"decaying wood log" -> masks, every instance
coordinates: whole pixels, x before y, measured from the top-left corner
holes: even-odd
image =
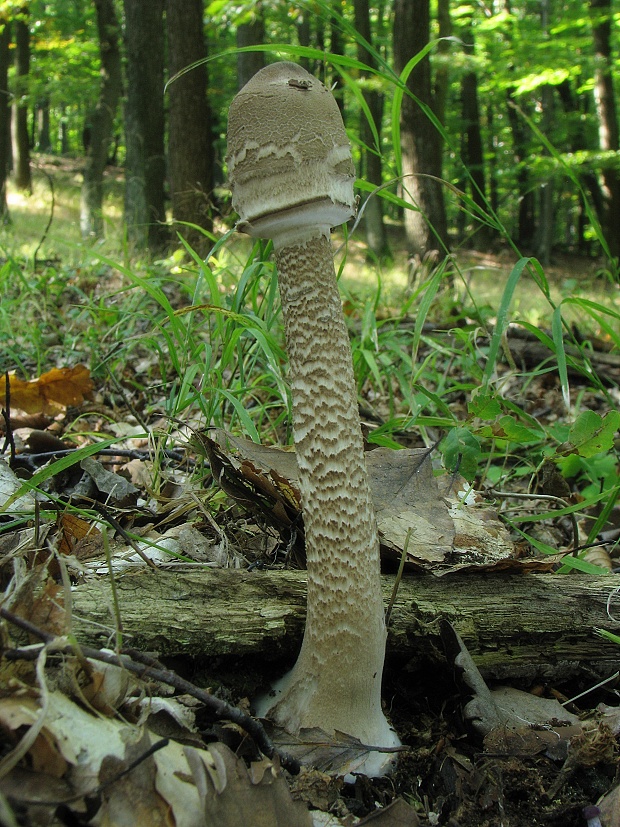
[[[620,621],[611,620],[606,609],[610,598],[610,615],[620,617],[620,596],[613,593],[620,588],[620,576],[601,576],[536,574],[508,575],[492,572],[478,575],[448,575],[442,578],[405,576],[401,581],[390,621],[388,654],[423,662],[438,656],[440,618],[453,623],[485,677],[499,678],[562,678],[579,673],[608,676],[619,667],[620,649],[593,632],[596,627],[618,632]],[[201,660],[216,656],[253,654],[269,660],[295,655],[302,636],[305,611],[305,572],[212,570],[188,573],[149,571],[122,575],[117,582],[125,645],[165,655],[186,654]],[[79,641],[100,647],[113,640],[114,620],[110,582],[104,577],[79,586],[73,593],[73,627]],[[384,577],[384,593],[386,606],[392,592],[394,577]]]

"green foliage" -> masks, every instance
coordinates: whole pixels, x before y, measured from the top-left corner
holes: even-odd
[[[556,241],[561,228],[585,221],[587,235],[609,252],[585,179],[617,164],[616,155],[597,149],[597,120],[591,97],[594,63],[590,23],[580,2],[569,0],[544,31],[540,18],[522,3],[496,14],[466,5],[452,9],[455,38],[448,43],[431,42],[396,75],[391,55],[389,2],[383,16],[373,7],[373,42],[365,44],[375,66],[358,61],[352,4],[317,1],[294,8],[278,2],[266,9],[269,42],[255,48],[275,57],[302,61],[328,81],[337,79],[344,96],[347,125],[358,158],[368,149],[383,156],[383,187],[360,180],[357,187],[381,200],[392,227],[412,205],[400,191],[401,158],[400,121],[407,79],[424,60],[450,69],[445,123],[423,105],[418,116],[430,118],[445,149],[444,170],[450,227],[461,226],[461,238],[483,227],[513,255],[502,285],[490,301],[464,270],[455,232],[456,253],[422,276],[421,282],[388,298],[390,271],[376,266],[372,286],[360,292],[351,283],[346,253],[340,282],[347,304],[356,379],[361,400],[372,416],[371,442],[396,448],[414,438],[438,446],[445,469],[480,485],[532,487],[545,460],[577,484],[584,501],[566,508],[543,510],[511,525],[544,553],[556,551],[520,526],[600,507],[600,515],[591,519],[591,534],[600,528],[618,497],[616,439],[620,418],[613,397],[590,363],[588,348],[575,341],[570,323],[578,318],[580,330],[605,337],[612,347],[620,349],[620,316],[610,295],[598,301],[577,282],[562,295],[536,257],[521,254],[511,240],[521,200],[552,179],[558,192]],[[61,263],[37,273],[9,252],[0,268],[0,342],[3,367],[32,377],[67,355],[91,364],[99,384],[110,386],[120,376],[116,393],[139,394],[144,418],[162,414],[167,424],[160,443],[163,448],[178,425],[231,428],[263,442],[289,442],[290,409],[276,280],[268,244],[246,244],[224,232],[205,260],[179,238],[176,252],[158,263],[141,263],[106,248],[80,250],[81,267]],[[31,1],[34,41],[31,100],[50,100],[54,130],[65,117],[71,124],[71,147],[77,149],[83,118],[100,79],[92,3]],[[219,1],[208,4],[206,30],[211,43],[209,96],[215,113],[218,151],[224,157],[225,112],[236,86],[234,28],[257,12],[253,4]],[[459,157],[465,128],[460,102],[464,75],[476,70],[485,116],[481,121],[487,170],[493,174],[494,197],[483,207],[472,195],[471,176]],[[524,395],[529,385],[556,377],[562,396],[565,421],[538,421]],[[512,361],[508,339],[511,325],[518,325],[551,351],[550,360],[528,371]],[[310,47],[291,42],[291,19],[310,9],[317,37]],[[541,95],[552,87],[558,107],[568,96],[574,105],[546,128]],[[587,409],[575,393],[570,371],[577,371],[602,412]],[[524,292],[539,306],[543,325],[520,316],[515,304]],[[384,94],[382,122],[372,121],[364,90],[370,86]],[[359,133],[360,118],[371,120],[372,147],[365,147]],[[585,572],[597,569],[575,555],[565,565]],[[470,32],[476,44],[472,55],[462,48]],[[344,54],[328,49],[339,33]],[[617,275],[609,262],[609,282]]]
[[[581,413],[570,429],[568,439],[579,456],[586,458],[592,458],[597,454],[611,450],[617,432],[620,427],[620,413],[614,410],[606,413],[603,417],[592,411],[585,411]]]
[[[458,473],[470,481],[474,480],[478,472],[481,453],[481,447],[479,439],[467,428],[457,426],[450,430],[444,440],[441,447],[446,468],[452,473]]]

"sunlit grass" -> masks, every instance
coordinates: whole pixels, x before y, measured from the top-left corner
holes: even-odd
[[[40,261],[59,259],[60,266],[78,263],[82,259],[79,213],[82,164],[78,161],[43,156],[33,164],[33,194],[29,195],[16,191],[9,179],[7,194],[11,223],[0,228],[0,245],[17,259],[31,260],[44,235],[52,207],[51,177],[54,190],[53,220],[37,256]],[[346,296],[363,304],[370,299],[377,300],[384,314],[398,313],[409,293],[409,268],[402,230],[393,223],[390,227],[393,257],[389,263],[369,260],[367,248],[359,231],[345,240],[339,233],[336,237],[336,266],[342,266],[341,286]],[[454,296],[457,303],[468,306],[467,284],[479,308],[489,307],[487,318],[492,319],[492,308],[498,307],[509,273],[519,257],[509,249],[497,254],[482,253],[457,249],[454,254]],[[597,262],[566,255],[546,269],[552,301],[556,304],[569,297],[585,297],[609,307],[618,308],[620,304],[618,289],[603,277],[596,277]],[[123,185],[119,171],[112,168],[106,171],[104,211],[105,239],[96,242],[96,250],[123,261],[126,257],[122,216],[123,202]],[[552,307],[543,301],[530,279],[523,278],[515,291],[511,311],[514,318],[538,326],[550,326]],[[237,272],[251,247],[251,240],[236,235],[218,251],[217,269],[221,276],[223,290],[233,288]],[[583,324],[584,320],[575,309],[569,306],[565,316],[570,323]],[[185,257],[181,255],[179,267],[181,271]]]
[[[31,260],[45,234],[45,238],[37,254],[38,260],[54,260],[60,258],[63,263],[73,262],[79,255],[75,248],[82,243],[80,231],[80,197],[82,164],[76,161],[43,156],[40,160],[36,158],[32,168],[33,190],[31,195],[16,190],[10,178],[7,184],[7,200],[10,222],[0,227],[0,245],[17,258]],[[110,253],[120,253],[123,245],[123,187],[117,170],[111,168],[106,171],[104,210],[105,239],[96,243]],[[52,220],[46,235],[46,229],[51,216]]]

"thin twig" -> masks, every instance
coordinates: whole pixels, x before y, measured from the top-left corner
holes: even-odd
[[[103,518],[133,549],[148,566],[153,569],[158,569],[153,561],[139,546],[136,542],[122,526],[102,504],[93,500],[92,506]],[[112,571],[110,565],[110,572]]]
[[[262,753],[271,759],[277,753],[282,766],[292,774],[299,773],[299,762],[287,753],[276,748],[259,721],[248,714],[203,690],[169,670],[137,663],[126,653],[117,654],[80,645],[79,650],[82,655],[91,659],[121,667],[134,674],[143,680],[152,680],[166,684],[201,701],[215,717],[229,720],[241,727],[251,736]],[[54,641],[55,637],[25,620],[0,607],[0,616],[16,626],[37,637],[47,643]],[[41,647],[29,647],[25,649],[5,650],[5,658],[12,660],[32,660],[37,658]],[[76,647],[68,643],[57,647],[55,651],[65,654],[76,654]]]
[[[570,504],[564,499],[553,495],[545,494],[539,494],[520,492],[505,492],[490,488],[484,493],[503,498],[524,499],[547,501],[559,504],[563,508],[569,508]],[[579,549],[578,544],[579,532],[575,513],[573,511],[567,515],[560,516],[568,516],[570,520],[573,536],[571,545],[568,550],[571,554],[575,554]],[[550,512],[550,518],[554,519],[552,512]]]
[[[95,452],[94,456],[126,457],[130,459],[138,459],[143,460],[153,454],[152,449],[114,449],[106,448]],[[68,448],[51,451],[33,453],[27,452],[19,454],[20,458],[26,458],[33,461],[40,460],[45,463],[50,459],[69,455],[82,449],[79,448]],[[186,456],[185,452],[179,450],[167,449],[162,449],[161,453],[167,458],[179,462],[189,462],[190,464],[194,461]]]

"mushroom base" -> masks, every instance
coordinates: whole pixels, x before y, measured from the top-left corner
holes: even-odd
[[[270,692],[258,697],[253,704],[254,712],[258,717],[267,718],[288,733],[303,737],[304,730],[320,730],[325,732],[331,748],[332,762],[330,767],[321,766],[322,770],[334,774],[348,776],[363,774],[373,778],[383,776],[395,770],[398,752],[379,752],[377,748],[390,750],[401,746],[401,742],[380,708],[374,710],[362,720],[352,720],[353,715],[346,714],[342,726],[328,727],[325,718],[325,710],[319,710],[316,719],[309,714],[315,705],[312,680],[299,679],[299,668],[295,667],[273,684]],[[303,763],[312,763],[314,752],[302,743],[298,751],[287,743],[286,749]],[[352,757],[353,748],[352,737],[360,742],[359,752]],[[350,713],[355,710],[351,699],[345,699],[345,707]],[[273,739],[277,742],[279,738],[276,734]]]

